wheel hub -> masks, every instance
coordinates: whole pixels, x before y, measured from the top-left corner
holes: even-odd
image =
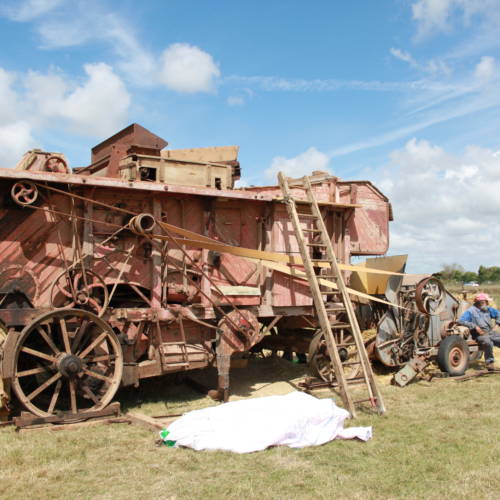
[[[342,362],[344,362],[348,359],[349,355],[349,354],[346,348],[344,347],[340,348],[338,350],[339,357]]]
[[[76,295],[76,302],[80,305],[84,305],[88,303],[89,297],[88,293],[84,290],[79,290]]]
[[[463,356],[461,351],[457,348],[455,348],[450,351],[450,355],[449,356],[451,365],[455,367],[459,366],[461,364]]]
[[[58,360],[58,369],[60,373],[66,377],[72,377],[76,375],[83,369],[82,362],[78,357],[73,354],[65,354]]]

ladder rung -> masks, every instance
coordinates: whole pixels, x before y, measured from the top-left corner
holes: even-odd
[[[302,231],[307,232],[322,233],[322,231],[317,229],[314,229],[302,228]]]
[[[342,363],[342,366],[350,366],[358,365],[362,364],[359,362],[348,362],[346,363]]]
[[[297,212],[297,215],[300,217],[304,217],[318,219],[318,217],[317,216],[313,214],[309,214],[305,213]]]
[[[329,279],[329,278],[333,278],[338,279],[338,276],[336,275],[318,275],[318,278]]]
[[[332,327],[330,328],[335,329],[349,328],[352,326],[348,323],[337,323],[330,326]]]
[[[338,347],[343,347],[356,346],[356,343],[343,343],[341,344],[339,343],[335,345]]]
[[[325,248],[328,246],[322,243],[307,243],[306,246],[313,247],[325,247]]]
[[[354,404],[357,404],[365,402],[370,402],[374,407],[376,404],[377,398],[373,397],[375,398],[370,398],[359,400],[353,401]]]
[[[325,309],[327,313],[330,312],[342,312],[347,310],[344,308],[327,308]]]
[[[325,259],[310,258],[311,262],[323,262],[327,263],[331,265],[329,260]]]

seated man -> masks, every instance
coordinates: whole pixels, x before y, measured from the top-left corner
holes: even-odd
[[[469,328],[473,338],[478,344],[480,349],[484,352],[486,365],[487,369],[491,371],[495,370],[494,360],[493,345],[500,347],[500,334],[493,331],[491,319],[495,319],[497,324],[500,325],[500,311],[488,306],[491,297],[484,293],[478,293],[474,299],[474,305],[465,311],[459,319],[458,323]]]

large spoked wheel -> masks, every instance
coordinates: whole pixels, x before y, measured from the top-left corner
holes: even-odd
[[[321,379],[326,382],[332,383],[337,379],[332,368],[324,333],[320,330],[314,336],[310,344],[308,362],[311,375]],[[354,338],[349,328],[342,328],[340,329],[334,329],[333,333],[337,346],[339,357],[342,363],[346,380],[360,376],[361,366],[359,363],[359,355],[354,344]]]
[[[442,340],[439,346],[437,360],[439,368],[443,371],[449,373],[450,376],[458,376],[463,375],[469,366],[469,361],[470,355],[469,348],[465,340],[458,335],[451,335]]]
[[[113,398],[120,384],[123,368],[123,355],[117,336],[108,324],[94,314],[83,310],[71,309],[50,312],[37,318],[22,331],[16,346],[14,357],[14,372],[12,387],[19,401],[31,412],[40,416],[47,416],[61,412],[77,413],[104,408]]]

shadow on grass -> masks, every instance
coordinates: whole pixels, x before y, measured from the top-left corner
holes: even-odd
[[[185,404],[189,406],[206,398],[206,392],[217,387],[217,371],[214,367],[205,369],[189,371],[141,380],[138,388],[131,387],[121,388],[114,399],[120,401],[123,413],[147,405],[162,403],[167,407]],[[230,374],[231,395],[240,398],[252,396],[256,391],[280,382],[289,384],[290,390],[295,390],[295,385],[289,381],[304,376],[307,372],[307,365],[301,364],[296,364],[280,358],[250,358],[246,368],[232,368]],[[194,381],[198,388],[194,388],[190,380]]]

